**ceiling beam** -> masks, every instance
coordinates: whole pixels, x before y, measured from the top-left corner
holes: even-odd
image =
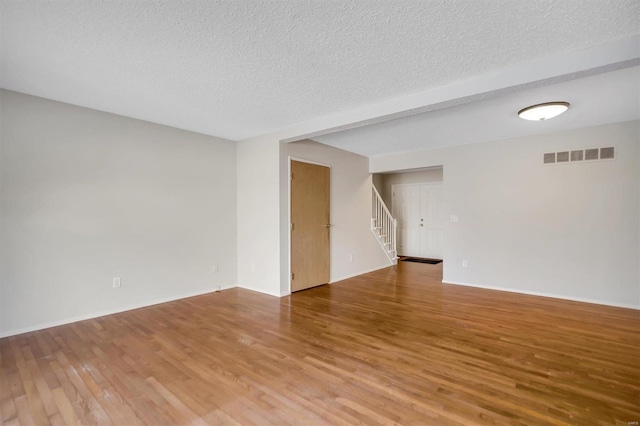
[[[430,89],[424,91],[351,110],[320,117],[291,126],[272,133],[256,137],[248,140],[277,139],[287,143],[372,124],[491,98],[508,93],[552,84],[638,65],[640,64],[640,36],[635,36],[583,50],[545,58],[540,60],[511,67],[492,73]]]

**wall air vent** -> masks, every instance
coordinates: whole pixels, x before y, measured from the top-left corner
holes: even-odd
[[[581,150],[564,151],[547,153],[543,154],[543,165],[562,164],[567,164],[581,162],[588,162],[604,160],[610,160],[615,159],[615,151],[614,147],[606,147],[602,148],[592,148]]]
[[[548,164],[555,163],[556,161],[556,153],[546,153],[544,154],[544,158],[543,160],[544,164]]]
[[[597,149],[588,149],[586,150],[585,151],[585,160],[597,160],[599,157],[599,150]]]
[[[608,147],[606,148],[600,148],[600,159],[613,159],[614,157],[614,148],[612,147]]]

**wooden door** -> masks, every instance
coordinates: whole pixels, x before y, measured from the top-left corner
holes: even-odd
[[[328,167],[291,160],[291,167],[291,245],[291,291],[297,291],[328,283],[330,275],[330,172]]]

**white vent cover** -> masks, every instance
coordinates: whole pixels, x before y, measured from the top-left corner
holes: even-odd
[[[580,162],[607,160],[615,159],[615,151],[614,147],[606,147],[602,148],[591,148],[582,150],[562,151],[543,154],[543,164],[547,165],[554,164],[566,164]]]

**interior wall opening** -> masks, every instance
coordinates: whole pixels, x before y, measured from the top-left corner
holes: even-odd
[[[444,260],[445,218],[445,205],[446,195],[444,187],[444,166],[437,166],[428,168],[396,171],[385,173],[376,173],[372,175],[372,181],[389,210],[397,221],[398,248],[397,254],[401,262],[407,260],[431,263]]]

